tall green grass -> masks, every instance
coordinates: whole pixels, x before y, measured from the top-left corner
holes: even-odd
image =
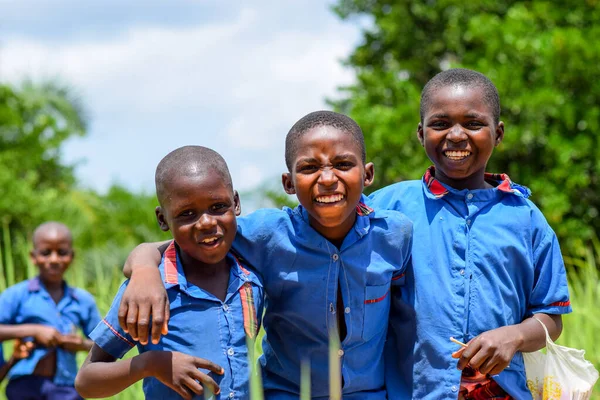
[[[586,256],[582,258],[564,257],[568,272],[571,300],[574,312],[564,317],[564,329],[558,343],[571,347],[585,349],[587,358],[600,370],[600,345],[596,344],[600,328],[600,313],[598,309],[600,302],[600,243],[596,240],[585,252]],[[85,252],[77,252],[76,259],[66,275],[69,284],[86,289],[94,295],[101,314],[105,314],[111,305],[113,297],[123,280],[121,269],[129,250],[133,247],[133,243],[127,243],[122,246],[110,246],[92,249]],[[30,246],[25,237],[13,237],[11,241],[3,240],[4,246],[0,246],[0,292],[19,281],[35,276],[36,269],[29,261]],[[339,341],[332,337],[330,346],[331,380],[330,396],[334,399],[340,399]],[[112,398],[120,400],[139,400],[144,399],[140,382]],[[301,365],[302,400],[310,398],[310,373],[308,364]],[[259,370],[251,374],[252,400],[262,400],[262,394]],[[251,358],[255,360],[262,352],[260,345],[263,333],[261,330],[255,343],[249,344]],[[5,356],[9,356],[12,346],[9,342],[4,344]],[[3,223],[1,236],[10,237],[7,227]],[[14,265],[28,265],[24,270],[15,270]],[[4,384],[0,389],[0,399],[4,399]],[[600,399],[600,390],[596,390],[593,399]],[[85,354],[81,353],[77,356],[80,362],[85,358]],[[137,354],[133,350],[129,356]]]

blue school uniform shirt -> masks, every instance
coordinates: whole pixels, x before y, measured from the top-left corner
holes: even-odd
[[[403,211],[414,222],[414,238],[412,252],[412,268],[408,270],[401,298],[393,299],[395,307],[390,318],[390,356],[386,376],[390,399],[456,399],[461,380],[461,371],[457,370],[457,360],[450,357],[459,347],[448,339],[452,336],[465,343],[484,332],[500,327],[519,323],[534,313],[561,314],[571,312],[565,269],[556,236],[537,207],[528,199],[529,189],[511,182],[506,174],[486,174],[486,178],[495,188],[476,190],[455,190],[434,179],[435,170],[430,168],[422,180],[397,183],[373,193],[370,198],[376,206]],[[516,399],[532,399],[527,387],[522,354],[518,352],[505,370],[492,378],[508,393]]]
[[[339,249],[310,226],[307,212],[301,205],[294,209],[272,210],[260,210],[246,217],[238,218],[238,234],[233,247],[262,274],[266,297],[266,310],[263,321],[266,334],[263,343],[264,354],[260,358],[266,399],[297,399],[299,394],[301,364],[306,361],[311,373],[311,394],[313,399],[326,399],[329,394],[329,334],[339,336],[337,329],[336,301],[340,282],[347,332],[338,353],[343,381],[343,399],[385,399],[383,353],[390,303],[390,288],[392,283],[401,284],[409,255],[412,232],[411,222],[399,212],[384,210],[373,211],[359,204],[355,223]]]
[[[71,287],[64,283],[64,295],[57,305],[45,288],[38,276],[10,287],[0,295],[0,324],[39,324],[53,327],[63,334],[74,334],[77,328],[81,328],[84,334],[88,335],[101,318],[92,295],[82,289]],[[55,351],[57,359],[56,371],[53,381],[56,385],[73,386],[78,369],[75,354],[57,347]],[[9,373],[10,380],[32,374],[37,364],[48,352],[47,348],[37,346],[28,358],[18,361]]]
[[[154,350],[163,351],[176,351],[212,361],[224,369],[224,375],[218,375],[211,372],[210,375],[220,387],[221,391],[214,399],[249,399],[249,368],[246,335],[253,337],[257,334],[263,307],[263,294],[262,285],[257,275],[242,265],[231,253],[226,256],[231,267],[226,299],[222,301],[208,292],[187,281],[173,241],[164,254],[159,268],[170,303],[169,332],[156,344],[149,342],[146,346],[137,343],[121,329],[118,320],[118,311],[123,293],[129,281],[122,284],[106,316],[90,334],[91,339],[106,352],[116,358],[122,358],[136,343],[140,353]],[[178,394],[153,377],[144,378],[143,387],[146,398],[155,399],[181,398]],[[197,396],[193,399],[204,399],[204,396]]]

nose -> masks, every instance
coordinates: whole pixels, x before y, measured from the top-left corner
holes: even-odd
[[[207,213],[203,213],[198,220],[197,225],[198,229],[205,230],[210,229],[217,225],[216,220],[214,217]]]
[[[333,168],[330,167],[326,167],[321,170],[319,177],[318,182],[319,183],[325,186],[331,186],[337,183],[338,179]]]
[[[447,139],[453,142],[458,142],[463,141],[467,139],[467,136],[461,124],[454,124],[450,129],[447,135],[446,136]]]
[[[53,263],[58,263],[59,260],[59,256],[57,252],[56,251],[52,251],[50,254],[49,258],[49,262],[55,264]]]

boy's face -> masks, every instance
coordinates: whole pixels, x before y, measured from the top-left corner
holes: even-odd
[[[356,217],[355,209],[359,201],[364,187],[371,185],[374,175],[372,163],[363,164],[359,145],[354,142],[351,135],[330,126],[322,126],[311,129],[299,138],[298,149],[292,164],[292,172],[283,174],[282,181],[285,191],[289,194],[296,194],[299,201],[309,214],[311,226],[328,239],[342,239],[353,225]]]
[[[63,279],[63,275],[73,260],[74,254],[72,247],[72,239],[68,233],[60,229],[47,228],[35,234],[34,243],[34,248],[30,254],[32,262],[39,268],[40,278],[45,284],[61,284]]]
[[[240,204],[238,194],[225,184],[220,174],[211,170],[192,176],[176,175],[168,184],[166,189],[169,194],[162,207],[156,207],[157,219],[162,230],[166,231],[171,230],[174,239],[183,252],[184,263],[186,256],[203,263],[211,265],[216,264],[223,260],[230,249],[236,234],[237,227],[236,216],[240,214]],[[193,263],[193,259],[186,261]]]
[[[437,89],[431,96],[431,101],[418,128],[418,137],[428,156],[435,166],[436,172],[434,176],[442,182],[459,189],[476,189],[485,187],[484,175],[486,166],[495,146],[502,141],[504,133],[504,124],[500,122],[495,124],[491,107],[484,101],[482,88],[476,87],[470,88],[463,86],[447,86]]]

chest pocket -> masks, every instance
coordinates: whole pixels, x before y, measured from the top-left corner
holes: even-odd
[[[387,329],[390,303],[390,283],[382,285],[373,285],[365,287],[364,314],[363,329],[363,333],[362,337],[364,341],[368,341],[377,335],[383,333]]]

